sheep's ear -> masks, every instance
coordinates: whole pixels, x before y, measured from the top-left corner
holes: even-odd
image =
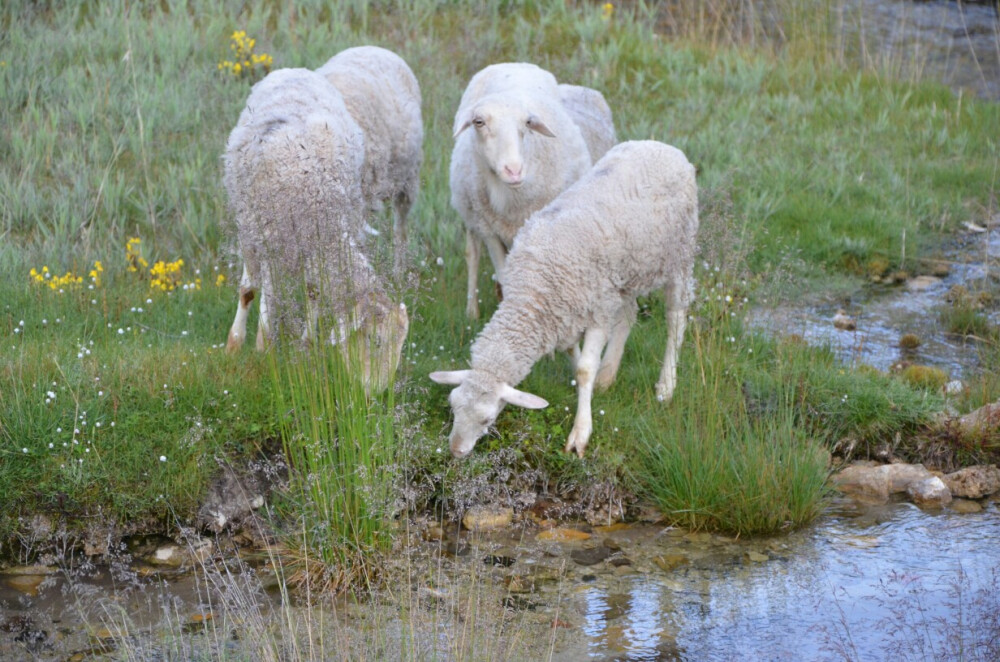
[[[464,114],[464,115],[456,117],[454,125],[453,138],[457,138],[462,132],[471,126],[473,115],[470,111]]]
[[[530,409],[539,409],[547,407],[549,403],[541,397],[514,388],[507,384],[503,384],[500,395],[501,399],[510,404]]]
[[[467,377],[471,371],[469,370],[456,370],[454,371],[438,371],[430,373],[429,377],[433,381],[440,384],[451,385],[460,385]]]
[[[532,131],[548,137],[555,137],[555,135],[540,118],[534,115],[530,115],[527,121],[527,125]]]

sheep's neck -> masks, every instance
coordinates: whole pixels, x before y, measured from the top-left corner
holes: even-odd
[[[545,323],[545,311],[536,305],[505,299],[474,343],[472,368],[485,371],[514,387],[526,377],[537,360],[556,349],[555,332]]]

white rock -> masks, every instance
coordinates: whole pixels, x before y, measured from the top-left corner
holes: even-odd
[[[942,480],[935,475],[929,478],[911,483],[907,489],[907,494],[916,505],[924,509],[933,508],[941,508],[949,504],[952,500],[951,492]]]

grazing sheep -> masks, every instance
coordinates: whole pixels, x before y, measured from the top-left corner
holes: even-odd
[[[329,331],[331,341],[361,363],[366,386],[384,387],[394,369],[409,325],[405,307],[392,304],[357,241],[366,216],[361,187],[365,148],[363,133],[346,108],[339,92],[322,76],[306,69],[275,70],[254,86],[225,150],[223,179],[235,221],[237,237],[244,264],[237,313],[229,334],[226,351],[236,351],[244,342],[249,305],[259,287],[261,295],[257,348],[263,350],[268,340],[283,336],[314,337],[318,328]],[[349,336],[360,329],[362,342]]]
[[[588,148],[581,131],[560,101],[559,86],[551,73],[529,63],[504,63],[488,66],[473,76],[461,99],[454,123],[455,142],[450,169],[451,203],[464,220],[466,227],[466,257],[468,272],[466,313],[471,318],[478,318],[477,282],[481,241],[485,243],[494,266],[498,283],[503,283],[505,258],[517,232],[530,215],[541,208],[586,172],[591,164]]]
[[[451,452],[458,458],[468,454],[507,403],[533,409],[548,405],[542,398],[516,389],[538,359],[554,350],[573,348],[582,336],[583,346],[575,361],[579,408],[565,449],[582,456],[592,431],[591,398],[594,385],[604,388],[613,383],[636,310],[636,297],[662,287],[665,295],[669,338],[656,392],[660,400],[669,401],[675,388],[677,359],[686,323],[686,312],[690,297],[698,218],[695,170],[680,150],[654,141],[623,142],[609,151],[585,176],[527,221],[517,238],[508,259],[504,283],[504,299],[471,348],[471,369],[431,373],[433,381],[457,386],[448,397],[456,419],[450,437]]]
[[[363,132],[365,141],[365,158],[362,179],[362,192],[371,213],[380,213],[386,201],[392,201],[394,214],[393,235],[395,274],[400,275],[404,269],[406,252],[406,218],[418,191],[422,152],[423,130],[421,111],[421,94],[417,80],[403,59],[391,51],[373,46],[362,46],[343,50],[316,70],[338,89],[348,110]]]
[[[604,97],[599,91],[587,87],[565,84],[559,84],[560,100],[569,114],[582,133],[590,155],[592,163],[596,163],[607,151],[617,143],[616,133],[611,110]]]

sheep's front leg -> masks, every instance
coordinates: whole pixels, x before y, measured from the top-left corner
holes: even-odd
[[[245,341],[247,321],[249,313],[249,307],[255,296],[255,291],[247,268],[244,264],[243,272],[240,283],[237,313],[228,335],[226,349],[227,353],[231,353],[239,349]]]
[[[465,257],[467,265],[467,296],[466,315],[471,319],[478,319],[479,315],[478,298],[478,277],[480,257],[480,243],[478,238],[472,231],[467,229],[466,232],[466,240]]]
[[[602,328],[591,328],[585,332],[582,349],[577,361],[576,372],[578,395],[578,405],[574,425],[565,448],[566,452],[576,452],[578,456],[582,458],[592,430],[591,400],[596,376],[601,358],[601,354],[607,341],[608,335]]]
[[[675,388],[678,358],[686,327],[689,288],[680,283],[665,287],[666,317],[668,328],[668,338],[664,361],[656,388],[656,397],[663,402],[670,402]]]

